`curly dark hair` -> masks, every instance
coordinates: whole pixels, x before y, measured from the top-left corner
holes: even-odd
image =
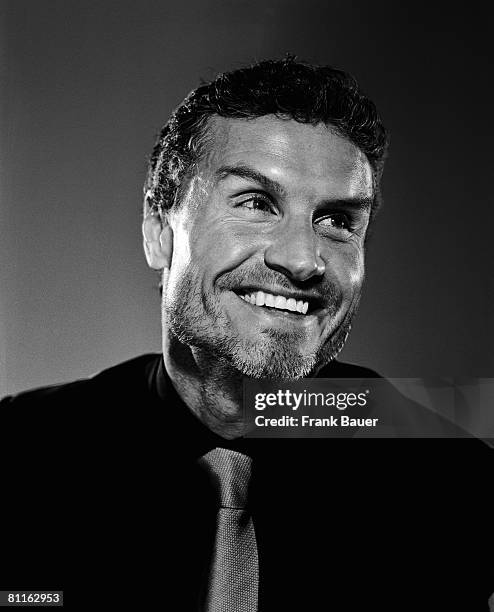
[[[374,196],[371,218],[375,215],[381,203],[380,182],[387,150],[388,138],[373,102],[362,93],[354,77],[347,73],[329,66],[313,66],[296,60],[295,56],[289,55],[284,60],[265,60],[247,67],[218,75],[214,80],[202,84],[188,95],[160,131],[151,156],[144,188],[153,209],[162,213],[181,201],[182,186],[206,148],[208,132],[208,119],[214,115],[230,118],[251,119],[271,114],[303,123],[315,125],[321,123],[329,125],[340,135],[351,141],[366,155],[373,170]]]

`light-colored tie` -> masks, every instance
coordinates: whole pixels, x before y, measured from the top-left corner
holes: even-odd
[[[216,448],[199,459],[199,463],[209,474],[218,497],[219,506],[216,523],[216,534],[205,600],[204,612],[257,612],[259,576],[257,548],[252,518],[246,508],[252,461],[250,457],[237,452],[221,448]]]

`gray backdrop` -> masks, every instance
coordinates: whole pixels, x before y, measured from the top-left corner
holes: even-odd
[[[367,284],[358,319],[342,357],[395,377],[458,376],[493,376],[492,253],[489,243],[492,214],[490,144],[487,132],[492,103],[491,66],[486,55],[490,37],[483,29],[488,17],[449,6],[444,12],[430,3],[265,0],[257,1],[34,1],[17,0],[1,2],[1,91],[0,395],[29,387],[79,378],[146,351],[160,351],[160,317],[156,275],[147,269],[142,252],[140,228],[141,185],[155,134],[172,110],[199,80],[257,59],[282,56],[287,50],[315,63],[328,63],[351,71],[378,106],[393,139],[384,180],[385,205],[369,250]]]

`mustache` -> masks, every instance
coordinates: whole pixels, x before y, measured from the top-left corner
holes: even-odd
[[[246,269],[236,269],[225,273],[218,279],[217,284],[221,289],[233,290],[243,285],[273,286],[283,288],[290,292],[303,292],[322,302],[330,308],[337,310],[341,304],[343,298],[340,290],[337,284],[326,278],[320,276],[311,278],[304,281],[294,281],[290,279],[282,273],[260,265]]]

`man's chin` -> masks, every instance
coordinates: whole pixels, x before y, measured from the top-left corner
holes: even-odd
[[[314,351],[293,350],[296,345],[290,341],[289,336],[283,340],[279,337],[275,343],[272,338],[261,347],[258,343],[248,347],[239,347],[231,353],[230,359],[234,366],[238,370],[245,376],[258,379],[295,380],[311,376],[323,366],[334,360],[343,348],[348,337],[351,327],[351,323],[346,321],[345,325],[341,326],[328,342]]]
[[[268,363],[257,360],[237,358],[233,359],[234,367],[243,375],[254,379],[275,380],[295,380],[309,376],[316,366],[315,360],[311,358],[303,360],[278,360]]]
[[[310,351],[303,351],[302,347],[295,342],[291,333],[282,338],[278,332],[276,338],[263,336],[263,342],[239,342],[230,347],[228,358],[232,364],[242,375],[257,379],[296,379],[307,377],[316,367],[318,360],[317,352]]]

